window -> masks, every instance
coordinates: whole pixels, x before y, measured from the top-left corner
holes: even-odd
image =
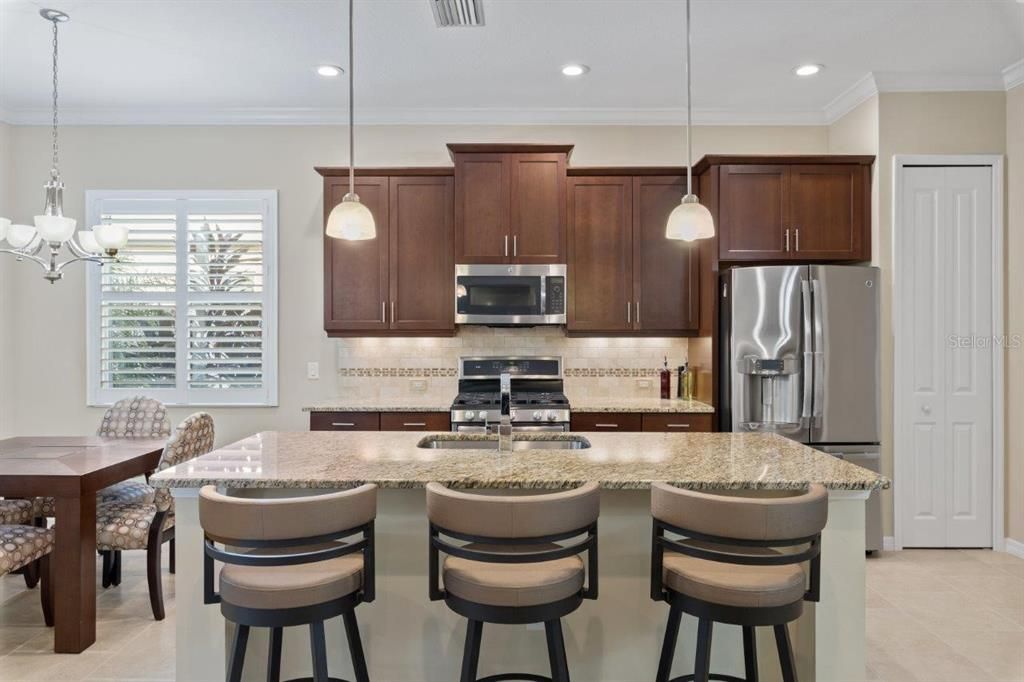
[[[123,397],[144,394],[174,405],[277,405],[277,314],[276,275],[277,200],[276,191],[199,191],[195,192],[93,191],[86,192],[88,224],[121,223],[128,227],[130,237],[117,262],[87,269],[89,400],[92,405],[107,405]]]

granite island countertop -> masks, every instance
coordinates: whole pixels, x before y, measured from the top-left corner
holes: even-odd
[[[561,489],[595,480],[607,489],[646,489],[656,480],[694,489],[802,489],[814,481],[838,490],[869,490],[889,486],[888,479],[775,434],[751,433],[556,433],[519,436],[517,440],[559,440],[583,437],[591,444],[587,449],[528,449],[502,453],[484,449],[425,449],[416,446],[424,438],[486,441],[495,437],[446,433],[426,435],[408,432],[265,432],[255,435],[154,475],[150,482],[157,487],[197,488],[210,483],[230,488],[338,489],[371,482],[383,488],[419,488],[432,481],[469,488]]]

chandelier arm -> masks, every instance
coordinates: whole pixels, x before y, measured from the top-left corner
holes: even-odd
[[[77,243],[73,237],[65,242],[69,250],[78,258],[86,258],[95,255],[87,251],[77,244]]]
[[[114,259],[106,258],[99,256],[84,256],[82,257],[75,257],[59,263],[55,265],[54,271],[59,273],[68,265],[78,262],[90,262],[102,265],[108,262],[113,262]]]
[[[49,264],[47,260],[39,257],[31,253],[23,251],[11,249],[0,249],[0,253],[4,253],[13,255],[19,260],[23,260],[27,259],[41,266],[45,270],[49,269]]]

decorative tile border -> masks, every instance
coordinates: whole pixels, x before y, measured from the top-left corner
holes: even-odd
[[[659,370],[652,368],[574,368],[572,369],[564,369],[564,373],[565,377],[590,378],[616,377],[625,378],[658,376]]]

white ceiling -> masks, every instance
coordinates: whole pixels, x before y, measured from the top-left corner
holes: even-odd
[[[71,21],[61,27],[60,95],[66,123],[331,122],[345,120],[345,78],[328,80],[313,73],[317,63],[346,63],[346,8],[341,0],[0,0],[0,118],[14,122],[45,122],[49,115],[50,25],[38,16],[38,8],[51,6],[71,14]],[[357,121],[462,123],[678,123],[685,102],[682,75],[684,4],[681,0],[485,0],[485,28],[440,29],[435,26],[428,0],[356,0],[356,61]],[[1024,4],[1010,0],[694,0],[694,103],[699,122],[817,123],[871,89],[873,80],[882,89],[1002,89],[1005,69],[1024,58]],[[559,66],[575,60],[591,66],[589,75],[572,80],[560,75]],[[791,73],[794,65],[819,62],[827,66],[816,78],[800,79]]]

